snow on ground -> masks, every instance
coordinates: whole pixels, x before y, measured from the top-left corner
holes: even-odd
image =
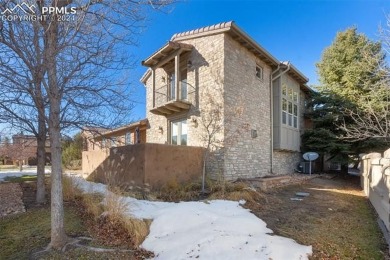
[[[218,200],[199,202],[184,202],[176,203],[148,201],[125,197],[124,201],[129,205],[127,212],[131,217],[153,219],[150,229],[150,233],[141,246],[146,249],[155,252],[155,259],[188,259],[192,258],[207,259],[282,259],[307,259],[312,252],[312,247],[301,245],[291,239],[274,235],[272,231],[266,227],[266,223],[241,206],[242,202]],[[72,176],[76,185],[86,193],[97,192],[104,194],[108,192],[106,186],[102,184],[88,182],[79,177]]]
[[[21,173],[18,168],[18,170],[8,170],[0,171],[0,182],[5,181],[3,180],[7,177],[17,177],[26,176],[24,175],[32,176],[37,175],[37,171],[35,167],[32,167],[30,168],[23,169],[23,170]],[[45,170],[45,174],[50,173],[50,170],[46,169]]]

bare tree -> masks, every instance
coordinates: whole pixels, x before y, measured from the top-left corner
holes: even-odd
[[[344,139],[354,141],[373,139],[378,139],[382,140],[387,143],[390,143],[390,99],[383,104],[383,105],[379,107],[371,102],[373,101],[368,101],[364,109],[358,109],[354,110],[350,109],[345,109],[344,113],[348,119],[353,121],[351,122],[346,123],[345,119],[340,127],[345,133],[343,137]],[[388,99],[390,95],[390,89],[387,89],[387,96],[383,96]]]
[[[202,192],[205,192],[205,185],[206,171],[216,173],[219,180],[223,185],[225,181],[224,174],[224,162],[223,158],[227,150],[236,144],[240,136],[242,131],[247,131],[249,126],[241,125],[236,126],[234,123],[234,119],[240,117],[244,112],[243,102],[239,100],[235,107],[226,107],[224,100],[224,82],[223,77],[218,71],[210,71],[214,79],[214,84],[207,87],[201,90],[202,106],[200,109],[200,119],[199,117],[200,132],[199,136],[205,148],[204,161],[202,179]],[[207,163],[209,165],[206,170]]]
[[[39,52],[28,59],[40,59],[41,63],[37,67],[43,76],[41,84],[34,89],[32,97],[41,92],[44,107],[43,113],[37,112],[38,116],[43,115],[48,128],[50,138],[52,159],[51,188],[51,238],[50,247],[60,249],[67,243],[68,239],[64,231],[61,174],[61,131],[68,127],[81,127],[86,124],[94,126],[111,126],[126,119],[132,106],[128,98],[130,96],[128,83],[121,73],[130,67],[131,63],[125,47],[135,43],[134,35],[140,31],[139,25],[144,19],[145,7],[162,8],[173,1],[167,0],[150,0],[146,1],[134,0],[101,1],[79,0],[42,0],[38,1],[26,1],[35,7],[34,11],[23,10],[38,19],[26,21],[0,21],[0,29],[4,35],[11,37],[12,33],[23,32],[23,25],[32,30],[36,30],[36,34],[19,34],[18,40],[26,41],[27,48],[38,46]],[[18,1],[8,1],[1,6],[3,11],[7,9],[13,11]],[[19,44],[16,40],[8,50],[18,53],[15,47]],[[29,107],[26,101],[22,109]],[[12,65],[13,60],[9,60],[8,66]],[[32,78],[32,82],[36,83],[37,78]],[[34,99],[26,95],[27,100]],[[33,73],[29,67],[28,73]]]
[[[39,42],[41,35],[37,21],[30,23],[19,23],[18,26],[14,26],[13,22],[0,22],[0,77],[2,85],[0,89],[0,121],[6,122],[13,128],[31,133],[37,138],[37,184],[36,203],[45,203],[44,166],[45,168],[45,147],[47,132],[45,120],[45,93],[43,93],[42,84],[45,73],[42,56],[42,49]],[[0,10],[4,10],[5,7],[1,7]]]

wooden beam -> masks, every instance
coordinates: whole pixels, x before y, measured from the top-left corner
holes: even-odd
[[[155,64],[153,65],[152,69],[155,69],[161,67],[167,63],[171,60],[175,58],[175,57],[183,50],[179,49],[173,52],[169,55],[165,57]]]
[[[168,114],[168,115],[172,114],[172,111],[171,111],[164,107],[159,107],[155,109],[158,109],[156,110],[164,114]]]
[[[176,101],[171,104],[173,105],[180,108],[184,109],[188,109],[190,108],[190,104],[184,103],[180,101]]]
[[[156,84],[155,79],[156,78],[155,73],[155,69],[152,69],[152,92],[153,90],[152,99],[152,108],[155,108],[155,88]]]
[[[175,100],[179,100],[180,88],[180,53],[179,51],[175,57],[175,93]]]
[[[177,107],[172,104],[169,104],[165,106],[167,109],[177,112],[181,112],[182,110],[181,109]]]

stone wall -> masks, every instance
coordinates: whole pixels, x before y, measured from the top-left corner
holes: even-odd
[[[273,172],[274,174],[281,175],[292,174],[297,167],[297,165],[301,160],[301,153],[297,152],[281,151],[274,151],[273,154]]]
[[[186,118],[188,127],[188,145],[195,146],[207,147],[207,132],[205,127],[213,111],[217,109],[222,116],[221,120],[215,127],[219,129],[212,139],[212,153],[207,163],[208,173],[215,176],[223,172],[226,179],[259,177],[271,174],[271,155],[272,151],[271,136],[271,108],[270,81],[272,70],[269,66],[228,35],[222,33],[205,37],[200,37],[182,41],[184,43],[194,45],[193,49],[186,58],[191,62],[191,66],[187,68],[187,83],[195,89],[195,94],[189,98],[193,105],[188,113],[167,117],[150,113],[153,104],[152,77],[146,79],[147,98],[146,109],[150,127],[147,132],[147,139],[149,143],[156,143],[165,144],[169,143],[169,128],[170,120]],[[274,163],[276,170],[272,173],[283,174],[291,173],[299,159],[299,153],[292,153],[276,152]],[[161,79],[168,76],[162,67],[155,70],[156,80],[156,89],[160,89],[166,85]],[[256,78],[256,66],[260,66],[264,69],[262,79]]]
[[[264,176],[270,173],[271,169],[270,165],[271,153],[271,140],[270,80],[271,68],[262,61],[258,59],[249,51],[229,36],[225,34],[225,80],[224,85],[225,100],[224,104],[225,108],[225,139],[231,138],[225,141],[228,148],[225,157],[225,164],[226,176],[231,179],[239,178],[258,177]],[[256,78],[256,65],[263,67],[263,79]],[[251,137],[251,130],[258,132],[256,137]]]
[[[195,93],[188,95],[188,99],[192,104],[191,109],[187,113],[174,115],[173,117],[167,117],[150,113],[153,104],[152,81],[152,77],[149,77],[146,82],[146,94],[147,100],[146,105],[147,117],[149,121],[150,127],[147,131],[147,137],[148,143],[153,143],[168,144],[169,140],[169,128],[170,120],[182,118],[186,118],[188,127],[188,145],[195,146],[207,147],[207,136],[205,128],[209,119],[210,111],[218,107],[220,112],[223,115],[223,87],[224,55],[223,51],[224,41],[224,34],[219,34],[203,38],[197,38],[184,41],[182,42],[195,46],[186,58],[191,61],[191,66],[187,68],[187,81],[189,91],[194,89]],[[207,165],[208,173],[213,174],[219,173],[221,166],[223,169],[223,153],[218,149],[218,145],[223,142],[223,120],[220,120],[218,133],[214,135],[214,144],[219,143],[213,147],[213,152],[209,157]],[[166,71],[161,67],[156,70],[156,89],[160,89],[165,87],[166,83],[161,81],[162,77],[167,77]]]
[[[187,57],[191,62],[192,65],[187,69],[187,77],[188,91],[195,91],[187,96],[192,105],[189,113],[178,114],[168,118],[164,116],[152,114],[150,111],[153,105],[153,100],[152,77],[149,77],[146,82],[146,105],[147,117],[149,121],[150,127],[147,131],[147,139],[149,143],[154,143],[167,144],[169,140],[169,124],[170,120],[182,118],[186,118],[188,126],[188,145],[193,146],[206,146],[204,139],[204,133],[201,122],[200,111],[207,114],[210,107],[208,102],[204,97],[205,93],[210,93],[218,99],[222,98],[217,91],[218,85],[223,83],[223,52],[222,52],[224,40],[223,33],[205,38],[197,38],[184,41],[184,43],[193,45],[195,47]],[[167,83],[160,79],[167,78],[167,74],[163,67],[155,70],[156,76],[156,89],[164,90]],[[190,121],[191,118],[197,122]]]

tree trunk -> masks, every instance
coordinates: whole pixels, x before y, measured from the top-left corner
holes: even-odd
[[[43,118],[39,116],[38,123],[38,132],[39,130],[37,141],[37,186],[36,201],[38,204],[42,204],[46,202],[45,193],[46,195],[45,186],[45,174],[46,152],[45,148],[46,138],[46,130],[44,118]]]
[[[49,111],[49,120],[48,125],[50,137],[51,149],[51,160],[52,164],[51,177],[51,238],[50,247],[57,249],[62,249],[68,241],[64,228],[64,213],[63,204],[62,179],[61,139],[60,114],[60,105],[62,97],[57,80],[57,53],[58,25],[55,14],[53,20],[46,24],[45,25],[45,62],[47,71],[48,83],[48,92],[50,108]]]
[[[19,160],[19,171],[22,172],[23,170],[22,165],[23,167],[23,160]]]
[[[58,115],[59,117],[58,108],[57,112],[51,107],[50,118],[50,128],[51,156],[52,165],[51,176],[51,244],[50,242],[51,247],[57,249],[61,249],[67,242],[67,237],[64,230],[64,212],[63,205],[62,182],[61,150],[60,132],[59,124],[54,123],[59,120]]]
[[[45,105],[42,96],[41,84],[42,76],[42,70],[39,70],[37,74],[37,82],[35,86],[36,96],[37,94],[36,100],[36,104],[38,111],[38,118],[37,153],[37,186],[36,201],[38,204],[42,204],[46,202],[45,193],[46,195],[45,186],[45,175],[46,153],[46,136],[47,132],[45,118]]]

